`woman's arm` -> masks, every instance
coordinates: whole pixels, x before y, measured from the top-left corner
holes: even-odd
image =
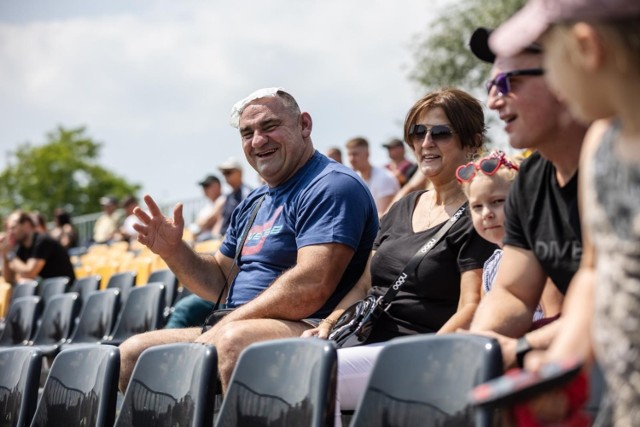
[[[460,279],[460,297],[456,313],[439,329],[438,334],[449,333],[455,332],[459,329],[468,329],[470,325],[481,297],[482,269],[474,269],[462,273]]]

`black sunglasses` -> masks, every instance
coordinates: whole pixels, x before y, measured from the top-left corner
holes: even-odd
[[[455,132],[446,125],[435,125],[430,128],[424,125],[420,124],[414,124],[410,126],[409,133],[412,142],[421,142],[426,138],[427,134],[431,135],[432,140],[436,141],[450,138]]]
[[[487,82],[486,87],[487,93],[490,93],[492,88],[495,86],[499,94],[499,95],[503,96],[511,92],[510,81],[510,77],[525,76],[540,76],[544,74],[544,70],[540,68],[533,69],[528,69],[514,70],[507,72],[503,73],[499,73],[494,79]]]

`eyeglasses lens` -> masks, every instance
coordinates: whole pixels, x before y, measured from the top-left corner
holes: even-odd
[[[431,128],[431,135],[434,140],[440,140],[449,138],[452,134],[452,132],[447,126],[441,125],[436,125]]]
[[[453,132],[450,128],[444,125],[436,125],[429,129],[423,125],[419,124],[417,125],[413,125],[410,131],[410,135],[412,136],[415,141],[423,141],[428,133],[430,133],[433,140],[443,140],[448,138],[452,136]]]
[[[500,166],[501,162],[501,158],[486,158],[488,159],[483,159],[480,163],[480,169],[487,175],[491,175],[495,173]]]
[[[506,73],[499,73],[493,80],[489,81],[486,85],[487,93],[490,93],[493,86],[495,86],[499,94],[504,95],[510,92],[509,76],[506,75]]]
[[[467,182],[471,180],[475,175],[475,165],[472,161],[466,165],[461,166],[457,169],[456,174],[459,181],[463,182]]]

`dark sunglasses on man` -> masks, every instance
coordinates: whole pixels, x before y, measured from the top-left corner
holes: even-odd
[[[446,125],[435,125],[430,128],[424,125],[420,124],[412,124],[409,130],[409,136],[412,143],[420,142],[424,141],[428,134],[430,134],[433,141],[444,140],[450,138],[455,132]]]
[[[540,68],[536,68],[532,69],[526,69],[514,70],[507,72],[497,74],[494,79],[487,82],[485,86],[488,94],[490,93],[492,88],[495,86],[500,96],[507,95],[511,90],[510,80],[512,77],[525,76],[540,76],[544,74],[544,70]]]

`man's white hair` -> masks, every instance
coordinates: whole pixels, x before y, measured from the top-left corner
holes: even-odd
[[[238,128],[239,124],[240,117],[242,113],[248,104],[257,99],[269,97],[276,97],[279,91],[284,92],[284,89],[280,87],[271,87],[269,88],[263,88],[255,91],[243,99],[235,103],[231,110],[230,123],[233,127]]]

